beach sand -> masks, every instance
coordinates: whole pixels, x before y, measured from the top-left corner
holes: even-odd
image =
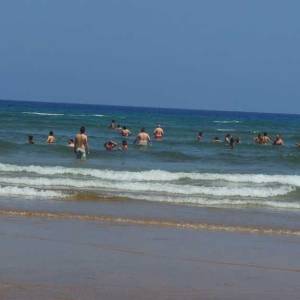
[[[87,300],[102,299],[300,299],[300,236],[272,235],[235,232],[224,232],[137,225],[115,224],[106,222],[54,219],[32,217],[0,216],[1,249],[0,254],[0,300],[17,299],[27,300],[80,299]]]

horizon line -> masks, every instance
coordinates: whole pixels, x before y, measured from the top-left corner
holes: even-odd
[[[227,110],[205,109],[198,108],[194,109],[192,108],[172,107],[165,107],[157,106],[159,107],[149,106],[125,105],[109,104],[99,104],[93,103],[87,102],[89,103],[77,102],[61,102],[45,100],[40,100],[8,99],[4,99],[0,98],[0,101],[15,102],[39,103],[56,104],[77,105],[98,106],[124,107],[124,108],[128,107],[135,108],[157,109],[172,110],[198,111],[219,112],[245,113],[256,114],[265,114],[286,115],[295,115],[299,116],[300,114],[300,113],[268,112],[244,111],[240,110]]]

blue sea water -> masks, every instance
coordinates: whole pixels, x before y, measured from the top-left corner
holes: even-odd
[[[72,199],[90,201],[102,198],[126,199],[127,203],[142,203],[149,202],[170,205],[179,204],[183,206],[249,209],[254,208],[300,211],[300,149],[294,145],[300,141],[300,115],[189,110],[108,106],[27,102],[0,101],[0,203],[7,203],[7,199],[15,199],[9,204],[21,203],[20,198],[29,199],[27,203],[52,203],[57,200],[70,204]],[[67,144],[68,138],[73,138],[81,126],[86,126],[90,147],[90,154],[86,161],[78,161]],[[111,139],[121,143],[123,139],[119,133],[107,127],[113,118],[118,124],[127,126],[133,133],[128,139],[129,148],[127,152],[118,151],[108,152],[103,147],[104,142]],[[133,144],[136,135],[143,126],[151,135],[158,122],[165,129],[165,138],[161,141],[153,140],[150,146],[142,148]],[[281,133],[285,142],[285,146],[260,145],[254,144],[253,139],[260,132],[268,132],[271,137]],[[217,136],[223,141],[226,132],[240,138],[241,143],[232,149],[223,143],[215,144],[210,141]],[[47,145],[46,140],[50,130],[54,131],[57,141],[55,145]],[[35,144],[30,146],[27,142],[28,135],[34,135]],[[202,131],[204,136],[200,143],[196,138],[198,131]]]

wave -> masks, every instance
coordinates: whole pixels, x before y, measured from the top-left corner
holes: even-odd
[[[244,183],[267,184],[265,183],[288,185],[300,187],[300,175],[282,175],[252,174],[243,174],[237,173],[233,174],[223,173],[211,173],[179,172],[172,172],[161,170],[137,171],[139,172],[129,171],[117,171],[105,169],[101,170],[100,169],[82,168],[72,168],[60,166],[45,166],[31,165],[25,166],[0,163],[0,172],[10,172],[31,173],[48,176],[61,175],[83,176],[93,178],[97,178],[105,180],[128,181],[150,181],[165,182],[178,181],[187,179],[191,180],[214,181],[221,181],[239,183]]]
[[[92,188],[111,191],[138,192],[140,193],[149,192],[166,195],[201,195],[222,197],[225,196],[232,196],[249,197],[262,198],[273,197],[281,195],[285,195],[295,190],[295,188],[290,186],[268,187],[228,187],[208,186],[179,185],[167,183],[131,182],[125,182],[113,181],[115,182],[96,180],[85,180],[61,178],[46,178],[38,177],[40,178],[20,177],[15,178],[4,177],[0,177],[0,183],[5,184],[13,184],[29,186],[46,187],[59,187],[80,189],[84,188],[87,189]]]
[[[232,124],[230,123],[236,124],[241,123],[241,121],[235,120],[217,120],[213,121],[214,123],[227,124]]]
[[[42,190],[30,187],[25,187],[5,186],[0,186],[0,195],[3,196],[15,196],[34,197],[44,197],[49,198],[58,197],[62,197],[63,194],[60,192],[46,190]]]
[[[234,129],[217,129],[217,131],[226,132],[232,132],[237,130]]]
[[[64,116],[64,114],[60,113],[51,113],[35,112],[21,112],[24,114],[36,115],[47,116]]]

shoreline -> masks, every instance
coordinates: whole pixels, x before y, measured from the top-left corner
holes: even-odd
[[[67,220],[84,222],[107,223],[113,225],[127,225],[152,227],[176,229],[201,231],[218,232],[233,232],[247,234],[270,235],[275,235],[300,236],[300,228],[299,230],[283,228],[276,228],[257,226],[256,227],[252,226],[230,225],[221,224],[189,222],[182,222],[178,221],[144,218],[135,218],[106,215],[93,215],[79,214],[64,212],[39,211],[17,210],[6,210],[0,209],[0,217],[27,218],[42,219],[50,221],[63,220]]]

